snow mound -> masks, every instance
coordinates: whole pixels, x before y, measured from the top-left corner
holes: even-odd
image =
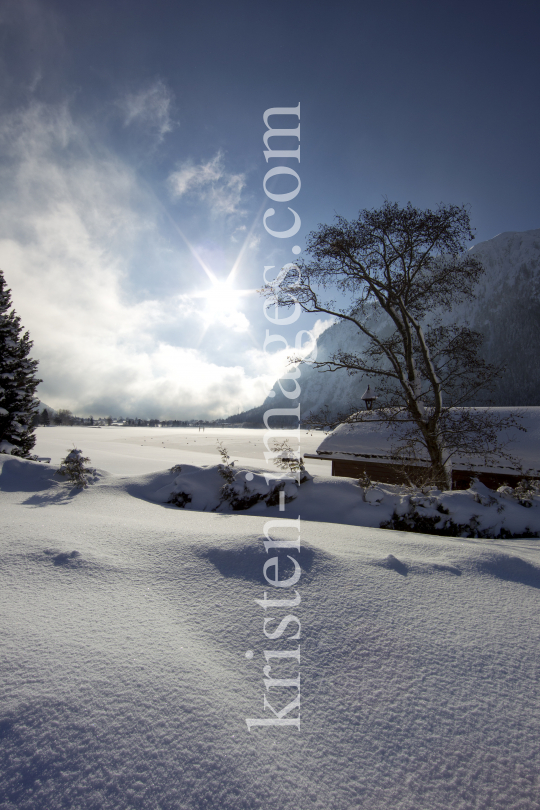
[[[377,503],[364,502],[358,484],[350,479],[315,479],[302,485],[286,514],[261,502],[245,512],[207,513],[166,503],[179,475],[168,471],[138,477],[105,475],[74,497],[51,499],[62,486],[48,467],[8,457],[1,459],[0,607],[2,638],[0,665],[0,807],[4,810],[209,810],[257,810],[268,807],[284,810],[403,810],[467,808],[538,810],[538,674],[540,545],[534,540],[465,540],[338,524],[386,516],[407,493],[380,488]],[[300,564],[303,572],[295,588],[278,592],[262,580],[266,519],[302,515]],[[264,698],[278,711],[285,707],[292,687],[265,684],[264,667],[271,665],[272,678],[301,677],[301,728],[254,728],[248,733],[245,719],[269,717]],[[201,497],[206,473],[219,488],[221,478],[210,467],[195,474],[194,499]],[[296,607],[260,606],[265,596],[291,599],[296,588],[301,598]],[[300,645],[300,662],[268,659],[265,653],[295,650]],[[271,637],[289,612],[297,618],[280,638]],[[275,527],[275,538],[291,536],[285,523]],[[321,523],[312,518],[327,511],[336,522]],[[533,516],[535,509],[508,499],[518,509]],[[469,496],[475,509],[494,510]],[[420,494],[429,509],[435,493]],[[42,498],[39,509],[28,498]],[[24,485],[16,491],[12,475]]]
[[[56,566],[64,566],[68,565],[71,567],[77,567],[82,564],[81,553],[76,550],[69,552],[57,552],[48,548],[44,553],[52,556],[53,564]]]
[[[424,491],[400,485],[378,484],[363,487],[354,479],[310,475],[300,486],[293,481],[266,481],[264,471],[251,468],[235,470],[233,484],[225,484],[218,465],[202,467],[183,465],[181,472],[162,471],[141,476],[114,476],[102,470],[97,470],[88,490],[78,489],[58,480],[54,467],[10,456],[0,457],[0,491],[31,493],[24,501],[27,506],[42,507],[66,504],[75,498],[92,505],[98,502],[102,492],[124,494],[175,510],[227,513],[238,512],[270,518],[284,517],[284,504],[303,520],[346,524],[457,537],[500,538],[540,536],[540,492],[536,486],[521,488],[500,487],[496,492],[474,480],[469,490],[442,492],[434,488]],[[285,491],[283,501],[279,498],[281,488]]]
[[[392,554],[389,554],[386,559],[386,564],[389,569],[393,570],[402,575],[406,576],[408,572],[408,566]]]
[[[61,479],[55,478],[56,468],[46,464],[9,455],[5,456],[0,455],[0,490],[12,492],[42,492],[54,486]]]
[[[190,465],[184,465],[180,473],[175,479],[172,488],[166,486],[157,496],[165,495],[167,502],[183,508],[192,508],[200,511],[229,509],[233,511],[244,511],[261,502],[268,506],[278,505],[280,491],[284,492],[284,502],[288,503],[297,496],[299,486],[293,481],[279,481],[269,482],[262,471],[255,471],[251,469],[240,469],[236,470],[232,468],[224,473],[223,465],[201,468]]]

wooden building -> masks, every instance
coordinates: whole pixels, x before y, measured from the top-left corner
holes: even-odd
[[[381,430],[376,421],[376,411],[372,411],[373,422],[343,423],[325,437],[315,454],[305,454],[303,458],[332,461],[332,476],[358,478],[367,474],[371,480],[383,483],[401,484],[407,482],[407,473],[414,480],[416,474],[428,469],[427,460],[399,459],[391,455],[391,440],[388,430]],[[452,489],[467,489],[472,478],[476,477],[489,488],[495,489],[504,484],[514,486],[525,476],[540,478],[540,407],[525,407],[518,410],[523,416],[519,423],[526,429],[509,431],[501,440],[509,442],[506,449],[515,457],[515,464],[502,459],[499,463],[488,463],[480,457],[468,458],[455,458],[452,465]],[[517,411],[510,408],[497,408],[498,411]]]

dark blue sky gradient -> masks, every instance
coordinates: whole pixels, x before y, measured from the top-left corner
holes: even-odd
[[[303,245],[310,230],[339,214],[352,219],[362,207],[379,207],[385,199],[427,208],[442,203],[468,204],[479,242],[506,230],[526,230],[540,227],[540,50],[538,40],[540,5],[536,2],[361,2],[180,2],[176,0],[15,0],[0,4],[0,107],[7,114],[37,103],[49,108],[64,104],[84,138],[58,158],[64,164],[86,153],[109,155],[130,171],[159,209],[160,260],[149,241],[132,246],[122,293],[127,302],[192,289],[202,272],[189,256],[179,261],[172,254],[186,249],[177,227],[212,257],[214,273],[222,279],[228,274],[239,243],[234,235],[241,222],[260,241],[242,261],[237,286],[248,289],[260,286],[262,265],[292,261],[291,245]],[[302,188],[293,205],[303,219],[301,233],[289,240],[275,240],[263,231],[261,211],[268,206],[261,184],[269,165],[263,160],[263,111],[272,106],[293,106],[301,102],[301,163],[288,162],[301,176]],[[227,173],[244,177],[239,216],[213,216],[192,198],[172,199],[167,179],[182,166],[210,161],[220,151]],[[127,126],[119,111],[119,101],[159,82],[170,100],[171,130],[157,140],[151,126]],[[236,350],[227,337],[218,339],[209,330],[199,344],[217,362]],[[253,344],[259,346],[267,324],[259,316],[261,302],[252,298],[246,304]],[[170,327],[160,334],[173,341]],[[272,187],[284,191],[284,180]]]
[[[59,46],[46,41],[48,31],[22,32],[2,48],[14,76],[28,80],[33,69],[43,67],[44,79],[40,92],[48,101],[68,97],[78,113],[105,118],[104,106],[122,92],[131,91],[160,76],[174,92],[178,128],[144,171],[157,182],[169,172],[170,162],[191,155],[194,159],[224,149],[232,167],[249,172],[254,195],[260,194],[262,111],[269,106],[302,103],[302,203],[307,228],[332,216],[335,210],[352,217],[360,207],[378,206],[384,197],[427,207],[441,201],[470,203],[478,239],[490,238],[502,230],[526,230],[539,225],[540,60],[538,42],[540,7],[536,2],[499,3],[367,2],[316,3],[310,2],[187,2],[152,0],[83,0],[76,3],[48,0],[47,8],[56,11]],[[144,162],[122,128],[102,120],[102,137],[130,160]]]

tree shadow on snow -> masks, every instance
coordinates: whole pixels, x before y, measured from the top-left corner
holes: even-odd
[[[25,460],[14,457],[3,460],[2,467],[0,473],[0,491],[9,492],[43,492],[58,483],[58,479],[54,477],[56,469],[43,464],[30,463]]]
[[[308,547],[301,547],[300,554],[293,549],[289,549],[266,554],[261,542],[261,547],[247,546],[239,546],[231,548],[208,548],[197,550],[197,555],[211,562],[223,576],[253,581],[265,585],[269,585],[263,575],[263,566],[272,557],[277,556],[279,560],[278,565],[279,579],[284,580],[291,577],[295,571],[294,563],[286,556],[289,555],[298,562],[302,570],[302,581],[306,583],[306,576],[312,569],[316,560],[316,556],[314,550]],[[267,572],[268,577],[272,578],[276,576],[275,567],[271,566]]]
[[[516,556],[504,554],[491,554],[485,556],[477,561],[475,567],[479,572],[490,575],[505,581],[514,582],[526,585],[530,587],[540,588],[540,568]]]
[[[55,505],[67,505],[72,499],[84,491],[80,488],[74,487],[70,489],[66,488],[56,489],[52,492],[48,492],[41,495],[33,495],[25,500],[23,504],[28,506],[39,507],[43,507]]]
[[[408,576],[408,566],[400,560],[393,555],[389,554],[385,562],[385,567],[395,571],[403,576]]]

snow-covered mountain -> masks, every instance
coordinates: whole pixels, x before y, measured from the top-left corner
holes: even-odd
[[[463,321],[484,335],[483,355],[487,361],[505,365],[507,370],[500,382],[494,396],[497,405],[540,405],[540,369],[538,361],[538,341],[540,325],[540,228],[523,232],[504,232],[492,239],[474,246],[471,251],[484,265],[486,272],[478,284],[478,291],[475,302],[466,304],[459,314]]]
[[[538,361],[538,340],[540,329],[540,228],[523,232],[504,232],[469,249],[481,261],[487,271],[478,284],[476,299],[454,309],[445,319],[467,324],[484,335],[483,356],[489,362],[506,365],[506,373],[499,382],[493,396],[494,403],[500,406],[540,405],[540,367]],[[346,410],[349,405],[361,405],[360,398],[367,385],[367,380],[359,375],[350,376],[344,371],[320,372],[305,364],[301,368],[300,386],[302,390],[299,399],[303,415],[327,405],[333,413]],[[362,344],[362,337],[354,325],[346,322],[338,322],[325,331],[318,339],[318,361],[327,358],[339,348],[359,350]],[[274,395],[267,398],[261,407],[244,414],[246,421],[260,422],[266,409],[296,405],[283,396],[277,382],[273,387]],[[485,400],[479,399],[469,404],[486,404]]]
[[[49,416],[53,416],[57,414],[57,410],[48,405],[42,401],[38,399],[39,405],[39,413],[41,414],[45,408],[49,412]]]

